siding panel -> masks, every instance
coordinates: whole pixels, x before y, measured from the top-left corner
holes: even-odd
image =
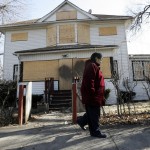
[[[23,41],[11,42],[11,34],[14,33],[19,33],[24,31],[11,32],[7,32],[5,37],[5,41],[4,50],[5,48],[4,55],[4,79],[11,80],[13,79],[13,66],[14,64],[18,64],[18,58],[12,54],[16,51],[32,49],[36,48],[45,47],[46,47],[46,29],[41,29],[37,30],[25,30],[25,32],[28,32],[28,41]]]

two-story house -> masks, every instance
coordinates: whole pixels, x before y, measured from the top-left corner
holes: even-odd
[[[103,59],[101,69],[104,75],[106,83],[106,87],[112,89],[111,95],[109,103],[115,103],[116,101],[115,91],[111,82],[109,82],[112,76],[112,72],[114,71],[120,75],[119,78],[121,80],[126,77],[129,77],[128,56],[126,34],[126,30],[133,18],[130,16],[120,16],[110,15],[92,14],[91,10],[87,12],[78,7],[69,1],[66,0],[49,13],[41,18],[33,20],[18,22],[13,24],[3,25],[0,26],[0,31],[5,35],[4,56],[4,79],[11,80],[18,80],[20,82],[24,82],[33,81],[33,94],[42,94],[44,90],[44,82],[46,77],[54,77],[54,90],[64,90],[71,89],[73,78],[77,76],[82,76],[85,61],[90,57],[93,52],[99,52],[103,54]]]

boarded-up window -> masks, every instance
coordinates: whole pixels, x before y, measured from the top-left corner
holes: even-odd
[[[77,35],[78,39],[78,43],[84,43],[89,44],[90,42],[90,26],[87,24],[78,24],[78,33],[77,31],[78,37]]]
[[[19,41],[27,41],[28,39],[28,33],[26,32],[24,33],[12,33],[11,36],[11,40],[12,42]]]
[[[72,83],[72,59],[60,59],[59,62],[59,70],[58,68],[59,76],[59,88],[62,90],[66,90],[71,89]]]
[[[150,61],[132,61],[133,71],[133,79],[136,80],[145,80],[145,76],[148,77],[150,77]]]
[[[66,24],[64,25],[60,25],[59,28],[59,42],[60,44],[71,43],[75,43],[75,28],[73,24]]]
[[[56,45],[56,33],[57,29],[56,31],[56,26],[49,26],[47,29],[47,46]]]
[[[111,69],[110,58],[108,57],[106,57],[102,59],[101,68],[101,70],[104,76],[104,78],[111,78]]]
[[[138,62],[134,61],[136,62],[132,62],[133,66],[133,72],[134,80],[142,80],[144,78],[143,73],[143,66],[142,61],[136,61]]]
[[[57,12],[56,15],[56,20],[66,20],[77,19],[77,11],[60,11],[62,12]]]
[[[23,64],[23,81],[41,81],[45,80],[46,77],[54,77],[56,81],[57,79],[58,81],[58,60],[52,60],[50,61],[41,61],[25,62]]]
[[[99,34],[100,36],[104,36],[117,35],[117,28],[115,27],[100,27],[99,30]]]
[[[78,76],[78,77],[82,78],[81,74],[82,75],[84,70],[84,66],[85,68],[83,61],[84,63],[87,59],[88,58],[84,59],[73,59],[73,66],[74,64],[73,69],[73,74],[74,76]],[[111,66],[112,64],[110,62],[110,57],[104,57],[102,60],[101,66],[101,70],[103,74],[104,78],[111,78],[112,74],[111,76]]]

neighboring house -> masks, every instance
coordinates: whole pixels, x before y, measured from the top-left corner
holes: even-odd
[[[145,54],[145,55],[143,54],[139,55],[135,54],[137,55],[129,55],[130,65],[129,65],[131,69],[130,70],[130,78],[133,83],[134,86],[134,84],[136,85],[134,89],[132,89],[136,92],[136,96],[133,98],[136,100],[147,100],[148,98],[148,96],[145,89],[146,86],[149,95],[150,97],[150,80],[149,83],[148,85],[146,81],[147,80],[146,78],[148,77],[150,79],[150,55]]]
[[[108,103],[116,103],[115,89],[110,81],[113,72],[119,73],[119,78],[121,82],[123,78],[129,77],[129,61],[126,37],[126,30],[130,24],[133,18],[130,16],[122,16],[108,15],[92,14],[91,10],[86,12],[67,0],[66,0],[59,5],[59,6],[43,17],[39,19],[21,22],[0,26],[0,31],[5,34],[4,57],[4,79],[18,80],[21,82],[33,81],[33,94],[40,94],[44,93],[44,82],[46,77],[54,77],[55,82],[54,86],[55,90],[66,90],[71,89],[74,77],[78,76],[82,76],[85,61],[90,57],[93,52],[99,52],[103,54],[103,59],[101,69],[104,75],[106,83],[106,88],[111,88],[112,90]]]

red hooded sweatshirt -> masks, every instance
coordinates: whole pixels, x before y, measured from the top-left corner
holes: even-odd
[[[87,60],[85,64],[85,68],[84,70],[82,83],[81,87],[82,103],[88,106],[101,106],[105,105],[104,94],[105,87],[104,78],[101,71],[100,72],[99,64],[91,61],[92,60]]]

